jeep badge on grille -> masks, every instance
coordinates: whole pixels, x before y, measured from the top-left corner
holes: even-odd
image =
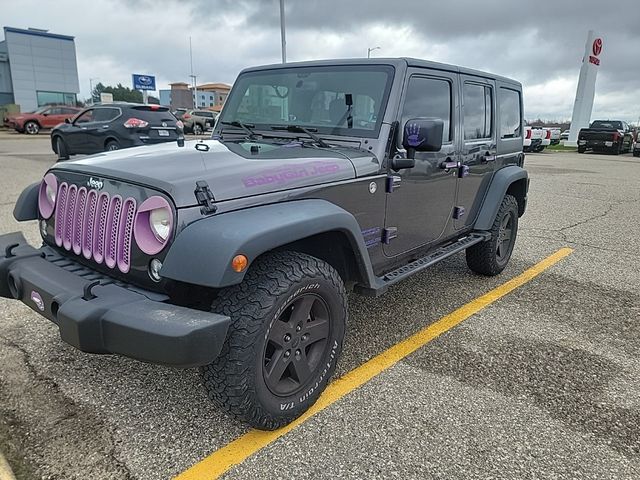
[[[87,187],[92,188],[97,190],[101,190],[103,187],[103,181],[99,180],[100,179],[95,179],[92,177],[87,181]]]

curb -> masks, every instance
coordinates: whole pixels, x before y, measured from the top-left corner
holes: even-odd
[[[8,463],[2,453],[0,451],[0,480],[15,480],[15,477]]]

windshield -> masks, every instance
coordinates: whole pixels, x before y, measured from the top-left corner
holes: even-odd
[[[394,71],[392,66],[366,65],[342,66],[298,67],[245,73],[238,78],[222,113],[221,122],[242,122],[258,129],[271,130],[272,126],[302,126],[322,134],[375,137],[379,132]]]
[[[591,126],[591,128],[596,129],[622,129],[622,126],[620,121],[594,121]]]

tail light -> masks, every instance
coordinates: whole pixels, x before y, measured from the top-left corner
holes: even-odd
[[[546,139],[551,139],[551,130],[546,130]]]
[[[614,132],[613,135],[613,141],[618,141],[618,140],[620,137],[620,133],[618,132]]]
[[[184,113],[182,116],[183,119],[187,119],[191,118],[191,115],[187,113]]]
[[[178,120],[176,122],[176,127],[179,129],[184,129],[184,125],[182,121]]]
[[[127,128],[143,128],[148,126],[149,124],[148,122],[137,118],[129,118],[123,125]]]
[[[532,130],[531,129],[527,129],[529,130],[526,130],[526,139],[531,139],[532,134]]]

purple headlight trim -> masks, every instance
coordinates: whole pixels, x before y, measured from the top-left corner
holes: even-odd
[[[160,196],[152,196],[141,203],[135,218],[134,227],[134,237],[137,245],[143,252],[149,255],[154,255],[160,252],[167,244],[173,230],[173,212],[168,201]],[[169,234],[166,241],[162,242],[158,240],[156,236],[151,229],[149,221],[150,211],[163,208],[168,210],[170,222],[169,229]]]
[[[49,219],[54,211],[56,202],[51,203],[46,194],[46,187],[49,186],[56,194],[56,201],[58,194],[58,181],[54,174],[48,172],[43,179],[40,185],[38,199],[39,212],[44,219]]]

